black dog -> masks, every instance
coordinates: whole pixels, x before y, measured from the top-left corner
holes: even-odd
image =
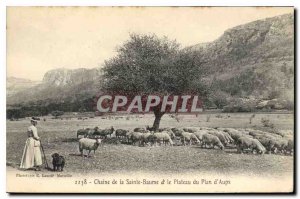
[[[59,155],[58,153],[54,153],[53,155],[52,153],[52,158],[53,158],[52,162],[53,166],[53,171],[63,171],[64,165],[65,165],[65,161],[64,157]]]

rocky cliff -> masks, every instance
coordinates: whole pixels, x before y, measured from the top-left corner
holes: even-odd
[[[61,68],[49,71],[44,75],[42,82],[29,88],[21,90],[13,95],[7,97],[7,104],[25,103],[31,101],[31,102],[44,100],[54,102],[61,102],[67,100],[73,101],[78,100],[83,100],[97,94],[99,85],[100,77],[100,69],[96,68],[90,69],[86,69],[82,68],[73,70]]]
[[[200,44],[190,47],[191,50],[199,52],[202,55],[201,58],[205,62],[202,66],[206,74],[206,80],[208,85],[214,90],[224,92],[232,96],[242,97],[253,96],[257,98],[286,98],[293,99],[294,83],[294,16],[290,14],[280,16],[256,21],[235,27],[225,31],[223,35],[213,42],[204,45]]]
[[[100,74],[100,70],[95,68],[93,69],[87,69],[81,68],[72,70],[63,68],[61,68],[57,69],[51,70],[46,73],[43,78],[43,83],[49,85],[61,86],[72,85],[82,84],[82,83],[90,81],[95,81],[99,78]]]

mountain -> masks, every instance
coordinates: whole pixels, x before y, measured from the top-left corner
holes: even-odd
[[[190,47],[203,55],[202,59],[204,59],[211,68],[211,73],[220,72],[218,73],[235,68],[246,68],[245,65],[257,65],[275,60],[293,62],[294,52],[294,16],[290,14],[280,16],[256,21],[235,27],[225,31],[224,34],[215,41],[210,43],[200,44]]]
[[[212,42],[197,44],[186,48],[199,54],[200,59],[199,63],[204,63],[200,66],[203,70],[204,76],[203,80],[206,84],[211,94],[207,100],[216,106],[228,104],[227,98],[252,98],[264,100],[267,99],[281,99],[293,101],[294,95],[294,16],[291,14],[288,14],[256,21],[228,29],[219,38]],[[101,74],[100,69],[96,68],[92,69],[85,69],[81,68],[76,70],[62,69],[57,69],[49,71],[44,75],[43,81],[37,84],[23,83],[28,86],[18,90],[18,86],[11,86],[16,84],[9,83],[7,88],[9,95],[7,98],[7,104],[15,104],[36,101],[60,102],[71,101],[81,101],[90,98],[98,93]]]
[[[32,81],[28,79],[12,77],[7,77],[6,84],[7,96],[8,98],[17,93],[21,91],[25,90],[34,86],[40,83],[41,82],[36,81]]]
[[[199,44],[189,47],[191,51],[195,51],[201,54],[201,60],[205,62],[202,66],[206,74],[205,80],[210,88],[214,91],[223,93],[222,97],[230,96],[241,97],[247,97],[251,96],[262,99],[284,98],[289,100],[293,100],[294,92],[294,16],[289,14],[279,16],[256,21],[242,25],[226,30],[223,35],[211,43]]]
[[[90,81],[95,81],[98,79],[100,71],[95,68],[96,69],[87,69],[81,68],[72,70],[63,68],[62,68],[51,70],[47,72],[46,73],[43,78],[43,83],[49,86],[51,85],[58,86],[64,86],[77,85]]]
[[[24,90],[22,90],[7,98],[7,104],[14,104],[30,102],[39,101],[58,102],[62,102],[66,100],[73,101],[80,100],[81,97],[83,100],[97,94],[99,85],[100,77],[100,69],[95,68],[91,69],[87,69],[81,68],[73,70],[61,68],[57,69],[51,70],[44,75],[42,82]]]

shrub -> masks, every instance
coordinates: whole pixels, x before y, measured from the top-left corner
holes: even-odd
[[[236,99],[232,99],[229,105],[223,107],[223,112],[254,112],[256,109],[256,101],[254,100],[246,99],[242,98],[238,98]]]
[[[53,111],[52,110],[51,115],[55,117],[56,120],[59,116],[60,116],[64,114],[64,113],[65,112],[61,111],[55,110],[57,111]]]
[[[273,129],[274,128],[274,124],[268,119],[266,118],[262,118],[261,120],[261,124],[262,123],[264,127],[268,127]]]
[[[224,107],[226,104],[227,106],[230,96],[228,93],[221,91],[216,91],[214,92],[209,96],[210,100],[216,107],[220,109]]]

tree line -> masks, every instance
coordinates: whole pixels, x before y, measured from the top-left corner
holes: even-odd
[[[12,107],[8,107],[6,111],[6,118],[9,119],[17,119],[26,117],[37,116],[45,116],[51,114],[56,117],[56,116],[55,112],[59,111],[64,112],[90,112],[95,111],[94,108],[94,100],[93,98],[89,98],[81,101],[69,102],[41,103],[32,102],[27,104],[22,104]]]

